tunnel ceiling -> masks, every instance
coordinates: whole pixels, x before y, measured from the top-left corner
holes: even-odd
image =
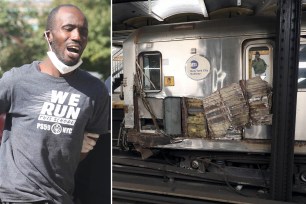
[[[121,43],[133,30],[143,26],[152,25],[174,23],[195,21],[204,20],[209,20],[219,18],[231,18],[246,15],[261,16],[263,15],[276,16],[277,8],[277,0],[200,0],[146,0],[140,1],[118,0],[112,0],[112,19],[113,43]],[[303,5],[306,4],[306,0],[303,0]]]

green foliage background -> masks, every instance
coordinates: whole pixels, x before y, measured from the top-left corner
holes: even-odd
[[[79,7],[87,17],[89,25],[89,40],[86,49],[83,54],[82,58],[83,62],[82,68],[91,71],[98,72],[103,75],[103,79],[106,79],[110,74],[111,65],[110,60],[111,47],[110,30],[111,13],[110,8],[110,0],[56,0],[50,1],[50,7],[43,11],[37,11],[31,5],[30,0],[24,1],[22,12],[20,12],[20,9],[4,0],[0,0],[0,69],[0,78],[2,73],[14,67],[16,67],[30,63],[35,60],[42,60],[46,55],[48,48],[47,44],[43,36],[43,32],[45,28],[47,16],[50,10],[54,7],[60,4],[73,4]],[[27,21],[31,18],[35,18],[39,20],[39,24],[37,29],[34,29]]]

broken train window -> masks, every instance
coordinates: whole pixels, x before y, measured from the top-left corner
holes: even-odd
[[[147,52],[145,53],[141,53],[139,56],[139,63],[143,71],[143,75],[142,77],[143,83],[143,87],[144,91],[149,92],[159,92],[161,89],[161,53],[159,52]]]

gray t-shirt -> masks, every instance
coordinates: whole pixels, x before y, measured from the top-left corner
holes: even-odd
[[[48,200],[52,203],[59,204],[72,204],[72,194],[74,187],[74,174],[79,162],[84,131],[101,134],[107,133],[109,112],[109,102],[107,89],[101,81],[79,68],[71,76],[57,78],[40,72],[38,68],[38,61],[34,63],[7,71],[0,80],[0,113],[7,113],[5,128],[0,149],[0,200],[10,202],[31,202],[43,200]]]

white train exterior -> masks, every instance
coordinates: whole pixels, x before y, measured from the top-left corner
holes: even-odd
[[[124,68],[124,81],[123,85],[125,112],[125,129],[128,130],[127,141],[142,144],[141,139],[146,136],[153,138],[161,133],[170,136],[173,140],[168,143],[152,142],[150,146],[161,148],[180,149],[250,152],[270,152],[271,125],[261,125],[244,128],[239,138],[221,139],[211,139],[187,137],[183,130],[182,109],[182,98],[197,98],[202,99],[225,86],[255,77],[254,69],[251,65],[257,51],[267,65],[265,73],[260,76],[272,86],[273,68],[273,56],[275,44],[276,20],[272,17],[238,17],[230,19],[220,19],[208,21],[151,26],[141,28],[132,34],[123,44]],[[295,140],[300,143],[295,146],[295,153],[305,155],[306,151],[305,143],[306,135],[303,127],[306,122],[306,110],[303,106],[303,101],[306,101],[306,85],[305,81],[306,75],[306,41],[301,38],[296,120]],[[302,20],[301,37],[306,32],[305,21]],[[156,131],[156,122],[160,126],[161,132]],[[142,99],[149,103],[150,112]],[[175,141],[175,137],[180,139]],[[141,87],[137,86],[140,82]]]

